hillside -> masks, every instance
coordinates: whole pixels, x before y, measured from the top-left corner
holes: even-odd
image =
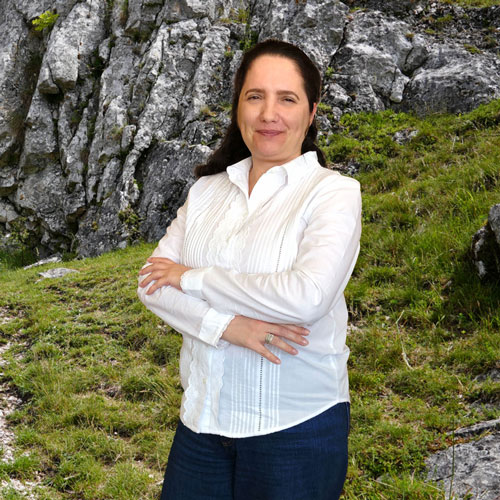
[[[364,205],[362,251],[346,295],[353,324],[349,336],[352,415],[349,470],[344,499],[356,500],[445,499],[435,485],[424,482],[424,458],[431,453],[457,442],[448,432],[465,425],[500,416],[500,384],[481,375],[500,368],[500,290],[496,282],[479,282],[468,256],[472,235],[485,223],[489,207],[500,200],[500,100],[463,115],[433,115],[425,119],[393,111],[343,115],[337,133],[323,139],[330,162],[357,168],[356,178],[362,183]],[[97,257],[64,262],[64,266],[79,271],[59,279],[40,279],[39,272],[59,264],[25,270],[13,268],[15,261],[4,259],[0,281],[0,317],[1,341],[8,344],[1,381],[17,393],[24,403],[8,418],[16,433],[14,462],[0,464],[0,479],[10,477],[39,484],[42,499],[153,499],[158,492],[180,402],[177,356],[182,338],[144,309],[136,298],[136,274],[155,245],[142,243]],[[409,142],[401,146],[393,138],[398,131],[415,132]],[[12,489],[4,488],[3,499],[24,498]],[[332,111],[325,105],[320,112],[326,115]]]

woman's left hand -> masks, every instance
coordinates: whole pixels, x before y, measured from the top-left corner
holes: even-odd
[[[149,295],[152,294],[159,288],[163,286],[173,286],[181,291],[180,280],[183,273],[191,268],[176,263],[170,259],[161,257],[151,257],[146,260],[150,263],[150,265],[140,270],[138,275],[148,275],[145,279],[141,281],[139,287],[146,287],[150,282],[155,281],[145,294]]]

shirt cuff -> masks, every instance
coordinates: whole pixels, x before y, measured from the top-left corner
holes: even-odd
[[[210,308],[205,314],[202,321],[199,337],[201,340],[217,348],[227,346],[228,342],[220,338],[226,329],[229,323],[234,319],[234,315],[232,315],[221,313],[212,308]]]
[[[196,268],[184,272],[181,276],[180,282],[180,286],[183,292],[191,296],[196,298],[203,299],[202,288],[203,282],[203,278],[206,273],[208,268]]]

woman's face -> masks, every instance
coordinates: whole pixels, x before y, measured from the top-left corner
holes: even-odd
[[[316,111],[316,102],[311,113],[309,109],[309,105],[302,77],[294,62],[288,58],[271,55],[264,55],[257,58],[250,67],[247,73],[238,102],[237,115],[237,122],[244,141],[252,155],[253,162],[268,167],[283,164],[301,155],[301,146]]]

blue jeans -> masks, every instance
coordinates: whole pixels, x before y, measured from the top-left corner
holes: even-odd
[[[161,500],[337,500],[341,494],[347,470],[347,439],[349,430],[350,410],[349,403],[339,403],[317,416],[293,427],[267,435],[242,438],[228,438],[212,434],[197,434],[179,422],[170,453],[164,479]]]

